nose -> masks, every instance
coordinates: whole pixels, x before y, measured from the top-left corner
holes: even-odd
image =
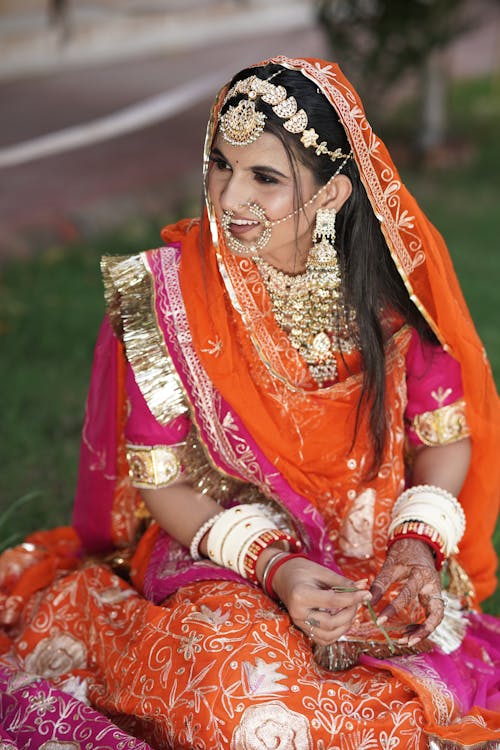
[[[250,202],[248,187],[243,175],[239,175],[233,173],[226,182],[223,187],[220,194],[220,205],[223,210],[235,213],[243,206]]]

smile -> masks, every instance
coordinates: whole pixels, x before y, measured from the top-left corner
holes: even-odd
[[[230,224],[238,226],[258,226],[259,222],[254,220],[246,219],[241,219],[231,218],[230,220]]]
[[[258,204],[249,204],[249,211],[255,215],[258,219],[254,219],[243,217],[235,217],[232,211],[223,210],[221,218],[221,224],[227,244],[229,250],[235,254],[253,257],[266,245],[270,238],[271,234],[271,227],[264,210]],[[247,244],[240,240],[247,234],[258,227],[262,227],[261,231],[256,239],[249,239]]]

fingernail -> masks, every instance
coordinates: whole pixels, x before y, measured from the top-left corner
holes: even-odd
[[[382,625],[387,622],[388,619],[387,616],[383,615],[377,618],[377,625]]]
[[[371,600],[372,598],[372,596],[370,592],[368,592],[363,596],[362,600],[363,602],[367,602]]]
[[[357,581],[356,583],[356,587],[361,589],[366,587],[368,583],[368,579],[366,578],[367,579],[362,579]]]
[[[411,647],[412,647],[417,644],[420,640],[420,639],[418,636],[417,638],[413,638],[408,640],[408,646]]]

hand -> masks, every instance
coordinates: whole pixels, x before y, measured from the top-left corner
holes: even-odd
[[[360,604],[371,599],[371,594],[366,588],[366,581],[355,582],[335,573],[329,569],[303,558],[292,558],[282,565],[277,572],[273,581],[273,589],[286,608],[294,624],[305,632],[307,636],[317,644],[326,646],[334,642],[349,629]],[[347,588],[349,591],[341,592],[338,588]]]
[[[425,542],[411,538],[396,540],[390,548],[383,566],[371,586],[372,598],[372,605],[376,605],[383,595],[398,581],[404,581],[404,585],[394,600],[383,609],[377,621],[382,624],[409,606],[417,598],[427,614],[424,622],[408,631],[398,642],[405,645],[412,646],[430,635],[442,620],[444,612],[444,602],[442,595],[440,576],[436,570],[431,549]]]

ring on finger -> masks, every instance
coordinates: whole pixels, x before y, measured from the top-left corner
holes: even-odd
[[[320,627],[320,621],[317,619],[311,616],[312,617],[308,617],[306,621],[310,626],[315,627]]]
[[[309,619],[304,620],[304,624],[309,628],[309,632],[307,635],[308,638],[311,642],[314,638],[314,634],[313,631],[315,626],[318,626],[313,623],[318,623],[316,619],[312,618],[313,622]]]
[[[437,599],[443,603],[444,604],[445,604],[445,600],[443,596],[442,595],[434,594],[429,597],[429,600],[436,599]]]

